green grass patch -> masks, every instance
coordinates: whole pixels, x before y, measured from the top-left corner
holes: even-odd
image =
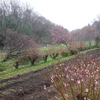
[[[63,46],[59,45],[61,46],[57,46],[45,47],[41,47],[40,50],[44,51],[50,49],[51,49],[51,47],[55,49],[58,49],[63,47],[66,48],[66,46],[64,44]]]

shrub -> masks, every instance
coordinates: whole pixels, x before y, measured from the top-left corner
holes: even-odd
[[[55,71],[51,76],[51,82],[53,87],[57,93],[61,96],[63,100],[100,100],[100,77],[99,79],[100,73],[100,58],[96,59],[91,59],[91,55],[90,58],[82,56],[83,60],[79,57],[77,60],[76,58],[76,63],[73,64],[68,66],[63,69],[62,68],[67,65],[61,64],[59,66],[55,66],[56,68],[55,67]]]
[[[62,46],[57,47],[55,46],[51,46],[51,47],[41,52],[42,56],[43,56],[43,60],[46,62],[49,55],[52,59],[57,59],[55,58],[59,56],[60,55],[58,54],[65,50],[65,47],[60,47]]]
[[[67,50],[68,51],[65,51],[61,52],[61,56],[64,57],[70,56],[71,54],[71,52]]]
[[[34,46],[29,48],[26,52],[27,58],[28,56],[30,63],[31,61],[31,65],[34,65],[35,62],[40,55],[40,53],[39,49],[37,45]]]
[[[44,61],[44,63],[45,61],[46,63],[49,56],[50,52],[47,48],[42,50],[41,49],[41,54],[42,58]]]
[[[85,47],[84,50],[92,49],[96,47],[95,45],[89,45]]]
[[[76,52],[84,50],[85,44],[85,42],[83,41],[76,41],[78,42],[75,41],[73,42],[69,42],[69,50],[71,51],[72,55],[78,53]]]
[[[27,56],[26,55],[25,57],[23,52],[23,56],[18,57],[16,61],[15,59],[13,66],[17,69],[18,69],[18,66],[21,65],[25,65],[29,63],[29,60]]]
[[[78,51],[76,50],[70,50],[71,54],[72,55],[77,54]]]

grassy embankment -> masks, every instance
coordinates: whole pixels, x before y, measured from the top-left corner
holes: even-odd
[[[30,64],[26,65],[20,65],[18,69],[15,69],[14,66],[11,66],[10,63],[13,62],[13,59],[3,63],[0,63],[0,64],[5,67],[3,68],[7,70],[0,72],[0,80],[9,78],[17,75],[27,73],[31,71],[34,71],[38,69],[46,67],[50,65],[57,64],[59,59],[60,61],[60,62],[70,59],[76,56],[74,55],[66,57],[57,57],[55,60],[50,57],[49,56],[47,62],[45,62],[42,60],[39,62],[34,64],[36,65],[32,66]],[[88,52],[86,51],[94,50],[92,49],[88,49],[90,50],[86,50],[78,53],[78,54]],[[46,47],[45,49],[47,49]],[[95,47],[94,49],[96,49]]]

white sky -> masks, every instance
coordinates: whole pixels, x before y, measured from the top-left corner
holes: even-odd
[[[84,27],[86,24],[87,26],[89,22],[91,24],[100,12],[100,0],[20,0],[23,1],[27,1],[30,5],[34,7],[34,10],[40,13],[40,14],[48,19],[53,22],[63,26],[64,27],[71,31],[71,30]]]

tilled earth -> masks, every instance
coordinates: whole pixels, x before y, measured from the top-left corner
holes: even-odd
[[[32,71],[28,73],[26,73],[22,75],[18,75],[14,77],[8,79],[0,80],[0,85],[3,87],[0,87],[0,100],[48,100],[47,96],[44,95],[48,92],[44,90],[43,86],[45,85],[49,88],[51,84],[49,78],[50,80],[50,75],[54,70],[54,65],[50,65],[50,66],[40,69],[36,70],[37,71]],[[100,57],[100,49],[95,49],[97,50],[92,50],[86,53],[86,56],[93,55],[90,57],[92,57],[91,59],[96,57]],[[83,54],[78,55],[80,56],[76,56],[76,57],[69,60],[67,60],[63,62],[66,66],[76,62],[76,60],[78,57],[83,58]],[[56,93],[49,93],[50,97],[54,97],[54,94]],[[2,85],[5,84],[4,86]]]

